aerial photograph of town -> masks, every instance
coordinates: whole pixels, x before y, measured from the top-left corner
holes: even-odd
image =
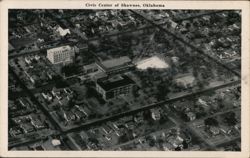
[[[241,151],[241,26],[241,10],[148,10],[109,9],[105,10],[81,9],[8,9],[8,16],[8,151],[15,151],[121,151]]]

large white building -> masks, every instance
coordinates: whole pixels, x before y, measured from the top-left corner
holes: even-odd
[[[73,59],[75,55],[75,48],[73,47],[71,47],[67,45],[65,46],[63,46],[50,49],[47,50],[47,57],[49,61],[53,64],[57,64],[61,63],[66,64],[73,62]]]

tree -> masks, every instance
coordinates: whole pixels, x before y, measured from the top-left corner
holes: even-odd
[[[151,114],[149,110],[145,110],[143,113],[143,116],[144,120],[150,120],[151,118]]]
[[[70,65],[66,65],[61,68],[61,73],[65,75],[66,76],[70,76],[76,74],[77,74],[81,71],[80,70],[79,66],[78,66],[74,64],[68,64]]]
[[[62,88],[67,87],[67,83],[65,81],[61,80],[57,80],[55,86],[57,88]]]
[[[188,148],[188,144],[185,139],[183,142],[183,148],[186,149]]]
[[[181,148],[179,146],[175,148],[175,151],[181,151]]]
[[[151,136],[149,137],[148,138],[149,146],[153,147],[154,146],[156,145],[156,140]]]
[[[138,88],[139,87],[135,87],[132,89],[132,93],[135,98],[138,97],[139,97]]]
[[[162,116],[159,121],[160,124],[163,124],[167,121],[167,117],[163,116]]]
[[[157,87],[158,92],[156,98],[157,96],[157,100],[164,100],[168,92],[170,91],[167,85],[163,82],[161,82]]]
[[[123,135],[119,137],[119,143],[123,143],[128,141],[129,140],[127,134],[126,133],[124,134]]]
[[[214,118],[208,118],[204,120],[204,124],[207,126],[218,126],[219,124],[219,122]]]
[[[204,84],[203,81],[199,80],[197,82],[197,87],[198,85],[199,89],[203,89],[204,88]]]
[[[229,126],[233,126],[236,125],[237,121],[237,119],[235,117],[235,113],[234,112],[230,112],[228,113],[227,113],[224,119],[224,122],[228,124]]]

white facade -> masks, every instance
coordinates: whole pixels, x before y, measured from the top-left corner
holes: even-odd
[[[63,37],[67,35],[67,34],[71,34],[70,30],[68,29],[64,29],[59,26],[56,30],[57,33],[59,33],[59,35]]]
[[[55,64],[64,63],[64,64],[73,62],[73,58],[75,55],[75,50],[74,48],[67,45],[68,46],[63,46],[50,49],[47,50],[47,57],[49,61],[53,64]]]

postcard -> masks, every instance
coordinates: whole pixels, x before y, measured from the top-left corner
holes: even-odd
[[[0,135],[1,145],[0,156],[5,157],[249,157],[249,67],[249,23],[250,8],[249,1],[124,1],[38,0],[8,1],[2,0],[1,5],[1,67],[0,71],[1,81]]]

